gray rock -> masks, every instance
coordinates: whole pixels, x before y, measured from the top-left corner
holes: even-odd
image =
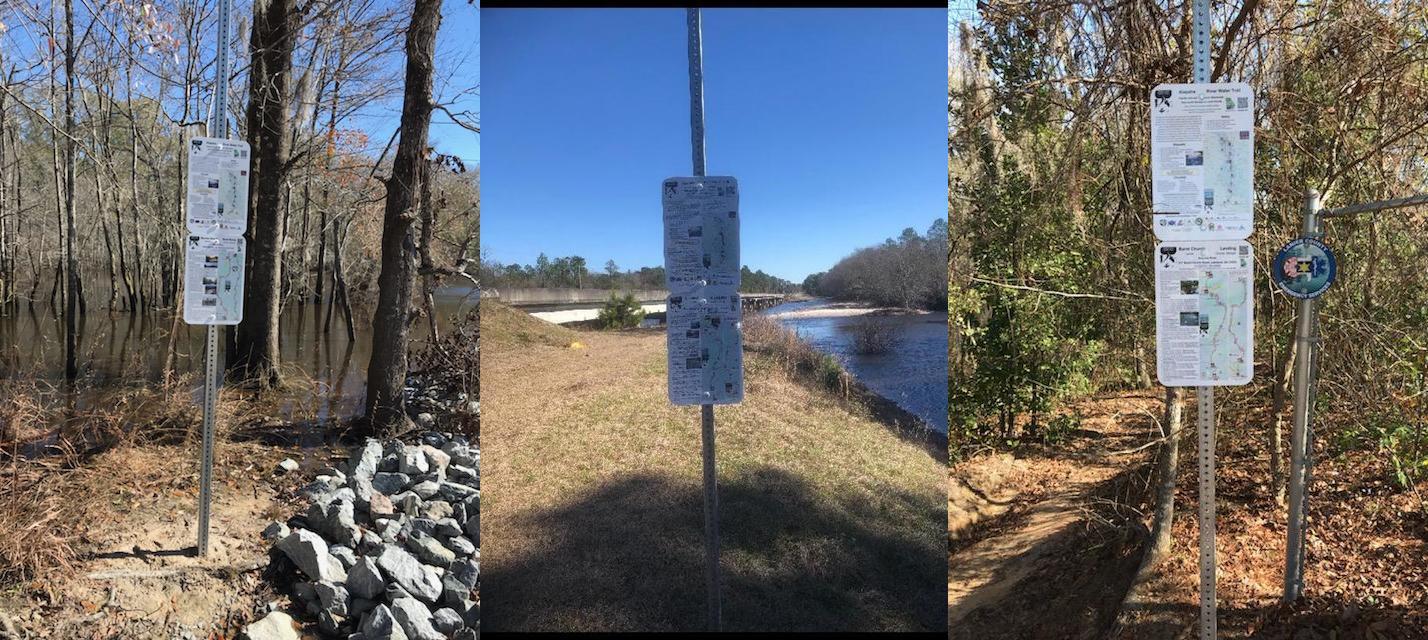
[[[467,538],[460,536],[444,539],[445,546],[459,556],[464,557],[470,557],[475,551],[475,545]]]
[[[262,531],[262,538],[267,541],[279,540],[288,536],[291,532],[289,528],[285,523],[279,522],[272,522]]]
[[[320,535],[305,529],[298,529],[274,545],[299,567],[310,579],[343,582],[346,578],[346,573],[340,562],[329,553],[327,544]]]
[[[350,617],[358,618],[376,607],[379,603],[376,601],[363,598],[353,597],[349,605]]]
[[[405,513],[416,515],[424,504],[421,498],[416,494],[410,491],[406,491],[396,495],[392,499],[398,509]]]
[[[446,636],[450,636],[465,625],[459,613],[450,608],[443,608],[434,612],[432,618],[432,626],[440,633]]]
[[[479,511],[469,516],[464,525],[464,530],[467,535],[479,549],[480,545],[480,516]]]
[[[398,463],[400,472],[407,475],[423,474],[429,472],[429,465],[425,456],[419,448],[415,447],[407,447],[399,454]]]
[[[424,444],[420,448],[421,453],[427,458],[429,469],[445,471],[450,464],[451,456],[443,451],[431,445]]]
[[[431,428],[435,423],[435,417],[430,413],[423,412],[416,415],[414,421],[419,427],[426,428]]]
[[[335,539],[340,544],[353,544],[360,540],[360,533],[353,533],[356,528],[355,517],[355,509],[353,503],[344,499],[333,501],[325,511],[322,529]]]
[[[328,476],[333,478],[340,482],[345,484],[347,480],[346,474],[343,471],[332,466],[325,466],[317,471],[318,476]]]
[[[435,536],[437,528],[436,521],[426,518],[418,518],[410,518],[403,528],[403,532],[407,535],[411,535],[414,533],[420,533],[429,536]]]
[[[389,450],[384,452],[383,456],[378,466],[378,471],[383,472],[396,472],[399,467],[399,455],[393,450]]]
[[[428,480],[417,484],[411,487],[411,491],[424,500],[429,499],[437,495],[443,485],[433,481]]]
[[[454,510],[450,502],[439,500],[425,502],[419,510],[421,516],[431,519],[436,520],[453,517]]]
[[[338,635],[341,625],[345,623],[345,617],[337,615],[325,610],[321,610],[316,614],[319,629],[330,635]]]
[[[444,546],[436,539],[420,533],[414,533],[407,538],[406,546],[424,563],[444,568],[449,566],[456,558],[455,553]]]
[[[445,640],[445,636],[437,631],[432,624],[432,613],[425,605],[412,598],[406,598],[393,601],[392,606],[393,615],[399,625],[411,640]]]
[[[356,499],[355,502],[360,507],[370,503],[372,495],[376,492],[374,488],[370,477],[354,476],[348,479],[348,486],[353,492]]]
[[[331,501],[333,492],[337,490],[339,486],[333,478],[328,477],[326,478],[319,478],[306,485],[300,490],[300,494],[305,498],[312,502],[325,504]]]
[[[378,530],[380,538],[386,543],[390,544],[394,543],[403,529],[403,522],[398,519],[390,519],[381,521],[378,525]]]
[[[439,485],[438,492],[443,498],[450,501],[465,500],[473,496],[479,495],[479,490],[460,483],[452,482],[444,482]]]
[[[388,545],[377,558],[377,564],[383,574],[395,584],[422,601],[428,603],[435,602],[441,593],[441,585],[439,580],[433,580],[429,574],[423,570],[420,562],[411,554],[396,545]]]
[[[329,547],[329,553],[334,557],[342,564],[344,568],[350,571],[357,562],[357,556],[352,548],[344,545],[334,545]]]
[[[305,602],[315,601],[317,598],[316,590],[312,582],[299,581],[292,584],[292,594],[295,599]]]
[[[348,474],[352,479],[361,478],[371,480],[377,471],[383,456],[383,449],[380,441],[368,439],[363,445],[354,449],[349,459],[348,468]]]
[[[323,610],[335,616],[345,617],[348,615],[349,593],[347,589],[341,585],[320,580],[314,587]]]
[[[383,604],[378,604],[364,617],[359,631],[369,640],[409,640],[408,636],[397,622],[391,609]]]
[[[283,474],[292,473],[298,471],[300,467],[299,463],[290,458],[287,458],[278,463],[274,473]]]
[[[391,495],[400,492],[407,487],[410,482],[410,476],[402,473],[377,472],[372,479],[372,485],[375,490],[387,495]]]
[[[473,468],[456,464],[451,464],[448,468],[448,476],[451,481],[467,484],[472,486],[479,481],[479,477],[477,473]]]
[[[463,531],[462,527],[456,520],[449,518],[445,518],[435,521],[434,531],[436,535],[446,537],[452,537],[460,535]]]
[[[299,640],[300,636],[294,626],[292,617],[285,613],[276,611],[270,613],[260,620],[246,627],[244,633],[249,640]]]
[[[469,589],[474,589],[479,583],[479,562],[475,560],[463,559],[454,562],[449,568],[448,575],[454,577]]]
[[[362,557],[357,560],[348,575],[346,586],[353,596],[364,599],[375,600],[385,592],[386,584],[376,563],[372,558]]]
[[[471,588],[466,585],[449,571],[442,578],[442,594],[440,599],[440,603],[450,607],[460,607],[470,598]]]
[[[467,626],[473,629],[480,629],[480,602],[473,602],[465,611],[463,617]]]

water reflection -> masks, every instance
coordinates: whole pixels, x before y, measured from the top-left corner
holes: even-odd
[[[114,391],[153,385],[163,378],[165,360],[171,351],[175,373],[202,372],[206,329],[202,326],[190,326],[163,312],[129,313],[93,309],[79,320],[79,379],[73,390],[57,394],[54,400],[82,411],[102,403]],[[312,387],[302,386],[285,395],[279,409],[283,416],[314,414],[321,423],[332,417],[351,417],[360,411],[365,395],[365,370],[371,354],[370,326],[371,309],[353,308],[356,340],[348,340],[341,310],[320,304],[287,304],[280,318],[279,335],[281,366],[297,380],[310,381]],[[8,316],[0,317],[0,380],[36,381],[61,388],[63,379],[63,324],[46,307],[21,305]],[[435,296],[438,331],[448,331],[453,319],[476,307],[477,297],[470,287],[444,287]],[[414,342],[427,340],[430,332],[425,318],[413,322],[411,337]],[[191,389],[197,403],[201,387]]]
[[[859,315],[835,314],[831,311],[832,303],[821,298],[781,304],[763,312],[795,331],[818,350],[836,357],[851,374],[874,391],[923,419],[944,435],[948,431],[947,360],[947,313],[880,315]],[[873,322],[889,327],[897,340],[887,352],[876,354],[858,354],[854,348],[854,326],[864,322]],[[817,310],[829,309],[829,315],[800,315],[792,312]]]

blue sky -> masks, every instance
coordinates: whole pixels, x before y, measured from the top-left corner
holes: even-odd
[[[707,174],[737,176],[741,185],[743,263],[795,282],[827,268],[856,248],[876,244],[910,226],[922,230],[946,212],[946,50],[945,17],[939,9],[801,9],[767,10],[711,9],[703,13]],[[482,167],[482,252],[501,263],[532,263],[541,251],[551,256],[580,255],[596,270],[611,258],[624,269],[663,264],[659,183],[663,178],[691,173],[685,11],[677,9],[545,10],[495,9],[486,11],[483,26],[486,162]]]
[[[480,95],[469,90],[480,85],[480,9],[463,1],[443,2],[441,23],[438,32],[433,96],[455,114],[465,111],[480,115]],[[379,154],[399,125],[402,105],[402,95],[399,87],[388,99],[366,105],[355,113],[349,126],[362,129],[369,135],[367,149],[374,157]],[[480,162],[480,136],[458,125],[443,111],[437,110],[433,114],[428,142],[439,152],[459,156],[472,168]],[[404,58],[399,55],[393,59],[399,78]],[[402,19],[410,19],[407,13]]]

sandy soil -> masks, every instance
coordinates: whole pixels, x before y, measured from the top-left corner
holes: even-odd
[[[287,518],[293,508],[286,497],[294,493],[298,476],[275,477],[270,473],[278,461],[289,456],[310,466],[318,464],[322,451],[299,452],[253,444],[220,442],[217,448],[209,555],[201,559],[195,556],[197,524],[197,472],[194,452],[182,447],[146,447],[108,453],[136,469],[174,470],[153,473],[151,481],[95,488],[113,492],[112,513],[97,514],[92,526],[80,533],[80,561],[63,577],[24,585],[0,600],[0,631],[8,623],[20,638],[124,638],[147,639],[234,637],[270,601],[287,599],[271,592],[261,576],[268,563],[267,546],[258,535],[270,520]]]
[[[1083,403],[1074,408],[1085,415],[1078,430],[1058,449],[1028,450],[1017,456],[1004,453],[979,454],[952,467],[949,478],[948,638],[1101,638],[1118,604],[1117,585],[1128,582],[1137,555],[1133,529],[1125,527],[1124,516],[1136,500],[1123,489],[1142,472],[1148,460],[1144,453],[1112,453],[1131,449],[1150,438],[1152,425],[1143,412],[1156,404],[1147,396]]]

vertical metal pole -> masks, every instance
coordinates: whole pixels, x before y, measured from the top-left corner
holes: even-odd
[[[1309,434],[1313,406],[1314,368],[1318,339],[1315,299],[1306,299],[1299,302],[1296,329],[1296,356],[1294,378],[1293,422],[1290,447],[1291,461],[1288,482],[1289,513],[1286,552],[1286,563],[1282,599],[1286,603],[1292,603],[1302,595],[1303,585],[1305,534],[1305,523],[1307,516],[1307,503],[1306,496],[1310,450]],[[1319,224],[1320,194],[1311,188],[1307,193],[1302,233],[1304,237],[1319,237]]]
[[[701,408],[706,566],[707,610],[707,626],[712,631],[722,631],[719,555],[720,551],[719,516],[715,448],[715,429],[714,408],[712,404],[702,404]],[[689,75],[691,126],[692,163],[694,176],[705,176],[704,118],[702,77],[702,33],[700,9],[691,7],[687,12]]]
[[[1217,636],[1216,562],[1215,445],[1215,410],[1214,387],[1202,386],[1197,388],[1199,511],[1200,599],[1200,626],[1202,639],[1213,640]]]
[[[1213,640],[1217,634],[1215,522],[1215,441],[1214,388],[1210,386],[1197,387],[1197,401],[1199,486],[1200,637],[1205,640]],[[1208,83],[1210,79],[1210,27],[1211,17],[1209,0],[1194,0],[1192,10],[1193,32],[1193,83]]]
[[[207,555],[210,520],[216,411],[218,392],[218,330],[216,325],[206,325],[204,413],[203,422],[197,551],[200,557]],[[230,32],[231,0],[220,0],[218,11],[218,33],[216,39],[216,82],[212,136],[219,138],[228,138],[227,115],[227,103],[229,84],[228,36]]]

